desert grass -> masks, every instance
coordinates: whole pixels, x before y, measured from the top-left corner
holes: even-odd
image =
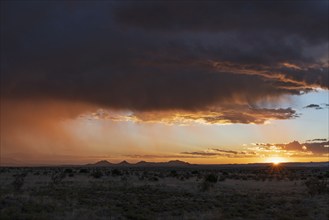
[[[105,168],[1,168],[0,178],[1,182],[0,195],[0,219],[318,219],[329,219],[329,206],[327,178],[328,171],[326,169],[302,171],[284,171],[284,173],[267,173],[265,177],[264,171],[246,170],[174,170],[170,169],[156,170]],[[321,189],[312,190],[308,184],[315,182],[311,187],[317,187],[318,182],[322,183]]]

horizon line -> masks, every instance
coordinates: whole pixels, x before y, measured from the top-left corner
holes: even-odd
[[[258,165],[273,164],[273,162],[266,162],[244,163],[215,163],[210,164],[196,163],[190,163],[185,161],[179,160],[171,160],[167,161],[151,162],[142,160],[134,163],[131,163],[126,160],[123,160],[119,162],[115,163],[113,163],[107,160],[99,160],[94,163],[78,164],[27,164],[23,165],[15,164],[6,164],[2,165],[0,162],[0,168],[23,167],[67,167],[72,166],[76,167],[85,166],[97,166],[97,165],[97,163],[102,162],[106,162],[110,163],[107,165],[103,165],[103,167],[110,166],[138,166],[138,163],[143,162],[145,162],[151,164],[157,164],[161,165],[161,163],[178,162],[186,163],[184,164],[187,166],[191,166],[196,165],[201,166],[232,165]],[[280,162],[280,164],[300,164],[321,163],[329,163],[329,160],[325,161],[320,161],[298,162],[289,161],[285,162]],[[122,162],[127,162],[127,164],[125,165],[121,165]],[[100,167],[102,167],[102,165],[98,165]],[[178,166],[180,165],[175,165]]]

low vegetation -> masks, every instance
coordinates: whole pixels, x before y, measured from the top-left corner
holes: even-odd
[[[275,169],[265,166],[254,168],[238,168],[234,167],[222,169],[210,168],[206,169],[184,168],[143,168],[119,167],[115,168],[101,167],[37,168],[0,168],[0,219],[283,219],[323,219],[327,220],[329,216],[327,207],[329,206],[328,195],[328,168],[289,168]]]

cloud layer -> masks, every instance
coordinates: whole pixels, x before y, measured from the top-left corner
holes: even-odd
[[[116,2],[23,2],[11,2],[7,1],[3,4],[5,13],[1,15],[2,21],[1,30],[4,34],[2,42],[3,53],[2,60],[2,97],[7,99],[39,101],[54,100],[73,102],[83,102],[105,108],[133,111],[135,120],[170,120],[174,117],[184,120],[197,120],[209,123],[262,123],[270,119],[287,119],[296,117],[294,110],[277,108],[265,109],[259,102],[276,102],[284,95],[299,95],[317,88],[328,89],[328,16],[328,1],[304,2],[251,1],[246,3],[214,2],[156,2],[152,3]]]
[[[313,139],[315,140],[310,140],[303,143],[297,141],[293,141],[289,143],[282,144],[268,143],[253,143],[251,147],[246,145],[240,150],[231,150],[228,148],[213,147],[197,151],[185,151],[178,154],[164,155],[126,155],[127,157],[132,158],[149,158],[153,159],[160,158],[201,158],[205,159],[224,158],[236,159],[251,158],[262,158],[281,157],[289,161],[289,158],[298,158],[306,157],[310,158],[319,157],[327,158],[329,155],[329,143],[328,139]]]
[[[271,119],[274,120],[281,120],[299,117],[295,110],[288,108],[285,109],[281,108],[277,109],[255,108],[251,108],[250,106],[242,105],[236,105],[233,107],[225,107],[207,110],[208,111],[177,111],[173,110],[169,111],[144,111],[134,112],[110,111],[102,109],[99,109],[95,112],[80,115],[80,117],[89,119],[98,120],[124,121],[143,122],[148,122],[152,123],[161,122],[167,124],[189,125],[195,122],[205,124],[232,124],[236,123],[247,124],[262,124]]]

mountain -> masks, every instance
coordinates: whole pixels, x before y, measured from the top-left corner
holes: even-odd
[[[134,165],[130,163],[125,160],[121,162],[115,165],[124,166]]]
[[[117,164],[111,163],[105,160],[101,160],[93,164],[88,164],[85,166],[94,167],[98,167],[117,166],[141,166],[145,167],[158,166],[167,166],[171,167],[180,166],[187,166],[192,165],[186,162],[178,160],[173,160],[166,162],[151,162],[141,161],[137,163],[133,164],[126,161],[125,160]]]
[[[183,161],[175,160],[170,160],[172,161],[164,162],[151,162],[141,161],[135,164],[137,166],[173,166],[171,167],[180,166],[187,166],[192,165],[188,163]]]
[[[144,161],[140,161],[138,162],[134,165],[141,166],[146,166],[154,163]]]
[[[102,160],[100,161],[99,161],[93,164],[87,164],[86,166],[100,167],[109,166],[113,165],[113,163],[111,163],[106,160]]]
[[[178,160],[172,160],[166,163],[168,166],[187,166],[192,165],[190,163]]]

